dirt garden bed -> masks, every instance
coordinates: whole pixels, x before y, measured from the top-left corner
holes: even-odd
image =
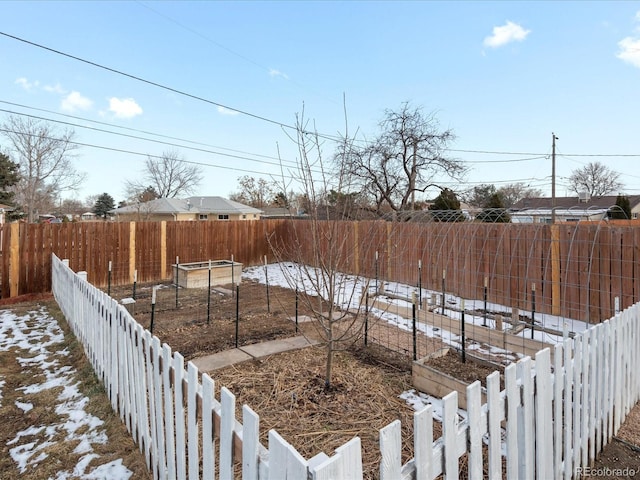
[[[404,463],[413,456],[412,445],[413,408],[398,397],[402,392],[412,389],[411,368],[412,333],[381,321],[370,325],[368,346],[364,347],[362,340],[348,351],[338,353],[335,360],[331,388],[324,389],[325,356],[322,347],[313,347],[232,366],[212,372],[218,390],[223,385],[235,393],[237,405],[248,404],[260,417],[260,439],[266,446],[269,429],[275,429],[307,459],[321,452],[331,455],[336,448],[355,436],[361,437],[365,478],[377,478],[379,469],[379,430],[396,419],[402,422],[403,449],[402,458]],[[230,290],[227,294],[213,293],[207,323],[207,290],[179,289],[177,309],[175,289],[168,283],[158,290],[154,319],[154,334],[184,355],[187,360],[236,347],[236,305],[239,304],[238,345],[243,345],[303,334],[315,337],[314,324],[307,322],[295,325],[295,293],[290,290],[271,286],[269,290],[269,312],[267,312],[267,291],[265,285],[243,280],[240,289],[239,303]],[[446,358],[436,367],[444,372],[469,382],[484,378],[494,370],[477,365],[463,364]],[[137,301],[133,309],[135,318],[145,327],[149,328],[151,317],[151,285],[140,285],[137,291]],[[376,345],[376,339],[391,336],[398,338],[401,354]],[[425,339],[427,355],[445,346],[439,339]],[[112,296],[117,299],[131,296],[131,286],[112,288]],[[310,314],[299,301],[298,312],[300,317]],[[434,424],[434,438],[441,436],[440,423]],[[464,456],[460,461],[461,472],[466,472]]]

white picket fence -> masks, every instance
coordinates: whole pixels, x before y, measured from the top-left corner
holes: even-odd
[[[466,454],[469,479],[483,479],[485,468],[491,479],[576,479],[615,434],[640,395],[640,375],[635,371],[640,359],[640,304],[636,304],[618,315],[555,348],[553,366],[549,349],[505,368],[503,391],[497,371],[487,377],[487,403],[482,406],[479,381],[467,388],[467,419],[460,421],[455,391],[445,397],[441,438],[433,440],[433,414],[431,405],[414,415],[414,458],[402,465],[400,421],[395,421],[380,431],[380,480],[408,479],[431,480],[442,474],[447,479],[459,479],[459,458]],[[360,442],[357,436],[335,451],[331,457],[321,454],[307,461],[274,430],[269,432],[267,449],[259,441],[259,418],[246,404],[242,409],[242,424],[235,419],[235,396],[222,386],[219,401],[214,397],[214,381],[190,363],[185,368],[183,357],[140,326],[121,305],[86,281],[86,275],[76,274],[54,255],[53,262],[53,291],[56,299],[106,389],[113,407],[133,436],[155,478],[172,479],[223,479],[272,479],[359,480],[363,479]]]

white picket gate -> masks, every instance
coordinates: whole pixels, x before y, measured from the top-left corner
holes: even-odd
[[[380,480],[412,479],[431,480],[442,474],[447,479],[459,479],[459,458],[466,453],[469,479],[482,479],[486,467],[491,479],[577,478],[615,434],[630,410],[640,398],[640,375],[635,371],[640,359],[640,303],[554,348],[553,366],[548,348],[537,353],[534,361],[527,357],[505,368],[503,391],[497,371],[487,377],[487,403],[481,404],[481,386],[478,381],[467,388],[467,420],[459,421],[457,395],[454,391],[444,398],[443,436],[434,441],[432,406],[414,414],[414,458],[402,465],[401,424],[397,420],[380,431]],[[322,454],[307,461],[275,431],[269,431],[268,449],[259,442],[259,417],[247,405],[242,408],[242,424],[236,420],[235,396],[223,386],[219,401],[214,397],[214,381],[190,363],[185,370],[184,358],[140,326],[120,304],[88,283],[85,275],[75,273],[53,255],[53,294],[107,391],[112,404],[143,453],[155,479],[213,479],[216,471],[220,480],[241,476],[245,479],[269,479],[362,480],[361,441],[356,437],[337,449],[332,457]],[[233,466],[241,459],[241,467]]]

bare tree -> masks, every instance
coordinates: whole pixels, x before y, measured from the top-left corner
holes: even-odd
[[[369,194],[380,213],[385,207],[397,212],[415,208],[416,193],[423,193],[431,187],[438,186],[437,181],[443,177],[459,179],[467,172],[462,162],[445,155],[445,150],[455,137],[451,130],[441,130],[434,113],[425,115],[420,108],[414,108],[408,102],[403,104],[398,111],[386,110],[384,118],[380,124],[380,132],[374,140],[362,146],[355,146],[351,141],[348,149],[342,148],[335,157],[336,168],[346,168],[356,183],[358,191]]]
[[[301,118],[297,118],[297,136],[293,139],[299,148],[298,182],[302,186],[308,216],[306,221],[289,220],[286,241],[274,234],[269,239],[271,249],[276,259],[281,262],[283,274],[292,289],[304,285],[307,294],[301,295],[300,301],[313,315],[313,325],[326,347],[325,384],[327,388],[331,386],[334,352],[350,347],[362,335],[364,323],[362,289],[369,290],[366,279],[345,273],[358,269],[353,267],[357,257],[356,252],[358,248],[365,249],[367,242],[373,241],[373,236],[360,231],[359,241],[346,233],[353,222],[344,222],[337,219],[349,216],[344,212],[332,216],[331,211],[337,207],[325,201],[329,191],[347,191],[351,188],[349,172],[345,169],[328,173],[323,162],[321,143],[317,134],[308,130],[308,125]],[[337,208],[346,209],[351,208],[351,202],[341,202]],[[294,261],[293,265],[284,264],[284,260]],[[344,148],[350,148],[349,142],[343,142]]]
[[[584,192],[588,193],[592,197],[602,196],[619,191],[624,186],[620,179],[620,173],[614,171],[609,168],[600,162],[591,162],[583,167],[573,171],[569,179],[569,188],[577,194]]]
[[[530,198],[541,197],[543,193],[540,189],[530,187],[522,183],[516,183],[512,184],[508,184],[498,189],[497,191],[502,197],[504,208],[510,208],[521,199]]]
[[[151,185],[160,198],[172,198],[182,195],[187,195],[193,192],[203,179],[202,168],[198,165],[189,163],[177,152],[173,151],[164,152],[160,157],[148,156],[145,162],[145,168],[143,172],[141,180],[126,181],[126,191],[135,191],[139,192],[144,190]]]
[[[79,187],[86,176],[77,172],[73,165],[73,152],[77,147],[73,142],[74,130],[57,131],[48,123],[18,116],[10,116],[1,126],[2,131],[10,142],[10,146],[19,165],[20,179],[14,188],[16,195],[16,202],[23,206],[26,212],[28,221],[33,222],[37,220],[39,214],[54,208],[56,198],[64,191],[75,190]]]
[[[230,195],[229,199],[257,208],[262,208],[268,205],[273,201],[275,193],[273,182],[269,182],[262,178],[257,179],[251,176],[246,175],[238,178],[239,191]]]
[[[154,187],[150,185],[144,186],[138,183],[127,182],[125,186],[125,193],[126,199],[123,206],[127,206],[134,207],[136,211],[138,221],[149,221],[155,210],[156,206],[154,200],[160,198]]]

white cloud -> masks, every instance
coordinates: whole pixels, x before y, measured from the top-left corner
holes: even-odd
[[[29,82],[27,78],[23,77],[22,77],[15,79],[15,84],[19,85],[24,89],[27,91],[30,91],[39,86],[39,81]]]
[[[626,37],[618,43],[620,50],[615,56],[625,62],[637,67],[640,68],[640,38]]]
[[[507,20],[506,25],[493,27],[492,34],[491,36],[487,36],[484,40],[484,46],[494,48],[500,47],[512,42],[525,40],[528,35],[531,31],[530,30],[526,30],[520,25]]]
[[[70,112],[74,112],[78,110],[86,110],[90,109],[94,102],[88,98],[83,96],[77,91],[71,91],[62,101],[61,106],[62,110]]]
[[[57,84],[52,86],[51,85],[47,85],[43,86],[43,89],[48,92],[52,93],[63,94],[67,93],[67,92],[59,83],[55,83]]]
[[[220,114],[227,115],[237,115],[239,112],[232,110],[226,108],[218,105],[217,110]]]
[[[109,111],[115,114],[116,117],[121,118],[132,118],[143,113],[142,108],[136,103],[134,99],[130,98],[120,99],[115,97],[109,98]]]
[[[640,37],[627,36],[618,42],[619,51],[616,55],[617,58],[636,67],[640,68]],[[634,21],[640,23],[640,11],[637,11],[634,17]],[[635,32],[640,32],[640,25],[635,28]]]
[[[288,80],[289,79],[288,75],[276,69],[271,68],[270,70],[269,68],[269,75],[272,77],[281,77]]]

